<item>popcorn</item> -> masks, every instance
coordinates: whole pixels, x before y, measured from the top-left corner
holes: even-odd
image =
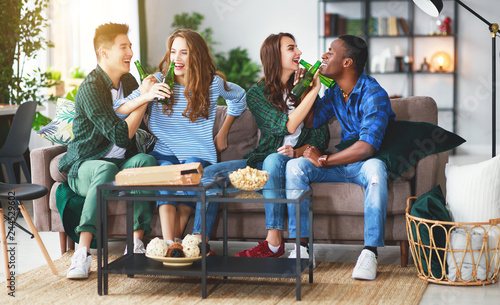
[[[268,172],[255,169],[248,166],[244,169],[240,169],[229,174],[230,182],[237,188],[246,191],[251,191],[262,188],[266,184],[268,180],[269,176]]]
[[[167,253],[168,249],[168,247],[166,243],[162,240],[157,237],[152,240],[149,243],[146,248],[146,251],[148,255],[153,256],[165,257]]]
[[[187,234],[189,235],[186,235],[182,242],[183,251],[185,255],[186,258],[200,257],[200,249],[198,245],[201,241],[201,240],[198,236]]]

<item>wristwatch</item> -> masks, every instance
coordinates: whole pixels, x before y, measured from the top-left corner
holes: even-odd
[[[322,167],[327,167],[327,161],[328,155],[323,155],[318,158],[318,162],[321,168]]]

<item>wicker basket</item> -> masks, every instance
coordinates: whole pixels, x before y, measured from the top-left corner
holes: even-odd
[[[467,223],[436,221],[410,216],[411,204],[418,197],[409,197],[407,201],[406,214],[406,227],[410,249],[418,273],[418,277],[429,282],[440,284],[469,286],[490,284],[498,281],[500,270],[500,218],[483,223]],[[452,249],[450,241],[452,240],[451,235],[457,233],[464,234],[465,247],[461,249]],[[446,247],[437,247],[433,233],[438,231],[446,232]],[[433,263],[439,262],[441,276],[434,274],[431,267]],[[429,244],[422,243],[421,230],[429,232]],[[447,272],[448,268],[456,271],[456,277],[449,279]],[[480,246],[477,245],[478,236],[483,240],[479,242]],[[470,241],[475,238],[475,243]],[[478,274],[480,267],[482,272]]]

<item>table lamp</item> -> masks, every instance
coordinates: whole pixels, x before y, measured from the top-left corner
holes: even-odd
[[[499,34],[499,25],[496,23],[491,23],[489,22],[465,4],[459,0],[455,0],[459,5],[463,7],[475,16],[488,25],[490,31],[492,36],[492,157],[495,157],[496,153],[496,86],[495,88],[496,80],[496,50],[495,39]],[[422,10],[429,15],[433,17],[437,17],[440,13],[443,8],[443,0],[413,0],[414,3]]]

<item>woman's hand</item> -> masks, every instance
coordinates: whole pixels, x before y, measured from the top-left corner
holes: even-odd
[[[277,153],[285,155],[291,158],[295,157],[294,156],[294,150],[292,146],[290,145],[285,145],[278,148]]]
[[[170,89],[168,85],[164,83],[155,83],[150,89],[148,93],[148,100],[150,101],[156,98],[160,99],[169,98],[170,98],[171,93]]]
[[[300,69],[296,71],[294,75],[294,80],[293,85],[295,86],[305,74],[307,71],[307,69],[303,68],[298,68]]]
[[[220,132],[215,136],[214,141],[215,147],[217,152],[222,152],[227,149],[227,134],[221,134],[221,132]]]
[[[305,150],[303,154],[303,157],[307,158],[312,163],[316,166],[319,167],[321,167],[318,161],[318,160],[321,155],[321,153],[316,147],[312,146],[308,146]]]

